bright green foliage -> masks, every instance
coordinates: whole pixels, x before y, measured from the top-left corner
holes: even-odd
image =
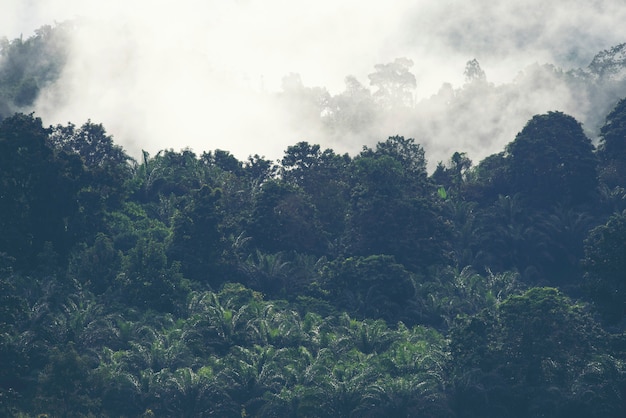
[[[170,235],[171,231],[160,221],[148,215],[144,206],[129,201],[119,210],[105,214],[106,226],[105,232],[112,240],[116,249],[126,252],[134,247],[140,238],[162,242]]]
[[[160,316],[130,325],[128,348],[115,351],[104,349],[98,367],[93,373],[92,389],[101,394],[103,413],[113,415],[137,414],[150,408],[156,415],[202,415],[239,416],[244,411],[249,416],[274,416],[278,413],[302,414],[306,416],[349,416],[367,414],[369,402],[376,398],[378,412],[388,416],[401,404],[422,412],[445,410],[446,395],[442,392],[448,359],[445,339],[435,331],[419,327],[409,329],[400,323],[396,329],[389,328],[383,321],[357,321],[346,315],[325,318],[311,313],[302,318],[287,307],[264,301],[256,294],[240,286],[228,285],[219,293],[205,292],[193,294],[186,314],[176,321]]]

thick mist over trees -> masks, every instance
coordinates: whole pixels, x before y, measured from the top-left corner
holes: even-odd
[[[68,60],[58,80],[40,95],[35,109],[46,125],[93,119],[103,123],[132,156],[139,159],[142,149],[154,154],[162,149],[189,147],[197,152],[218,148],[228,150],[242,160],[255,153],[276,160],[287,146],[303,140],[355,155],[363,144],[372,145],[389,134],[413,137],[428,150],[430,170],[456,150],[464,150],[475,162],[501,149],[532,115],[558,109],[576,117],[594,140],[605,116],[621,96],[620,89],[600,89],[617,95],[587,101],[575,82],[563,82],[561,73],[586,69],[597,53],[625,42],[626,30],[621,23],[626,16],[625,7],[610,0],[593,1],[574,0],[566,7],[534,0],[521,4],[490,5],[483,1],[466,4],[455,1],[395,1],[393,5],[367,5],[351,0],[340,3],[323,0],[303,7],[275,0],[250,0],[227,4],[186,0],[174,3],[137,0],[131,8],[122,0],[103,3],[68,0],[37,0],[26,3],[7,0],[0,22],[8,39],[31,36],[38,27],[71,20],[75,24],[68,43]],[[382,98],[368,76],[400,59],[414,62],[407,70],[415,76],[411,111],[373,116],[366,92],[359,90],[359,83],[381,102]],[[333,121],[332,136],[319,117],[329,116],[319,98],[293,91],[294,85],[282,81],[291,74],[298,74],[305,90],[325,90],[334,102],[327,111],[343,110]],[[490,89],[465,89],[465,65],[475,58],[483,69]],[[364,140],[358,138],[361,124],[352,123],[359,118],[363,121],[376,120],[370,127],[377,130]],[[458,97],[452,105],[464,111],[466,122],[448,104],[451,89]],[[289,103],[295,95],[307,95],[307,101],[295,108]],[[349,105],[344,101],[355,94]]]
[[[284,74],[278,91],[249,91],[251,96],[242,95],[233,84],[233,96],[218,110],[228,114],[240,107],[244,113],[231,121],[234,131],[226,134],[187,130],[203,117],[195,114],[203,110],[203,104],[191,110],[171,143],[161,142],[162,130],[169,130],[166,126],[144,123],[151,104],[147,103],[144,109],[113,105],[129,101],[106,96],[129,93],[110,91],[101,99],[132,117],[124,117],[124,126],[113,124],[115,134],[136,159],[143,149],[155,152],[162,148],[181,148],[191,146],[199,152],[216,145],[234,152],[240,159],[255,153],[277,158],[290,142],[301,140],[322,144],[353,155],[364,145],[371,145],[389,133],[416,138],[428,153],[430,170],[459,149],[476,161],[500,150],[532,115],[558,109],[570,114],[583,123],[586,134],[596,141],[605,116],[626,92],[626,74],[623,70],[624,45],[620,44],[589,57],[589,64],[581,68],[562,69],[550,64],[536,64],[520,69],[513,81],[495,84],[477,59],[471,59],[459,70],[465,81],[458,87],[446,82],[432,96],[419,98],[421,86],[416,82],[420,63],[407,58],[396,58],[391,62],[375,64],[363,81],[352,75],[345,76],[344,88],[333,94],[325,86],[309,86],[298,73]],[[5,40],[0,65],[5,80],[2,104],[5,115],[16,110],[39,112],[46,120],[57,119],[65,109],[71,111],[63,116],[72,119],[73,100],[83,101],[72,93],[82,81],[72,64],[72,53],[77,53],[69,40],[86,30],[82,24],[40,28],[35,36],[27,39]],[[260,111],[250,126],[259,125],[259,131],[242,134],[238,126],[249,126],[250,106]],[[276,140],[266,138],[266,128],[276,132]],[[182,108],[186,106],[184,92],[179,97]],[[92,91],[88,83],[81,88],[82,93]],[[208,103],[205,112],[215,112]],[[226,135],[233,140],[224,141]]]
[[[623,43],[607,51],[602,51],[594,57],[589,66],[582,69],[563,70],[551,65],[534,65],[521,70],[513,82],[497,85],[489,82],[489,78],[476,59],[469,60],[464,71],[465,83],[456,89],[449,83],[443,84],[437,93],[428,98],[416,100],[415,76],[411,73],[412,61],[401,57],[390,63],[378,65],[369,76],[370,83],[364,84],[352,76],[346,78],[345,90],[337,95],[331,95],[321,88],[307,88],[300,82],[282,87],[286,95],[290,96],[298,111],[298,103],[307,106],[309,115],[320,113],[320,121],[310,126],[296,118],[296,123],[300,123],[302,137],[332,138],[331,143],[342,149],[353,150],[360,141],[370,144],[388,132],[407,134],[418,139],[427,151],[432,168],[437,161],[445,161],[455,150],[462,150],[474,159],[481,159],[500,150],[532,115],[558,109],[574,116],[581,121],[589,137],[596,139],[605,116],[626,92],[626,76],[623,72],[623,57],[626,47]],[[310,110],[311,103],[318,103],[317,111]],[[301,100],[292,99],[297,94]]]

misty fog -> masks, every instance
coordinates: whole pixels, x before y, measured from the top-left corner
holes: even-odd
[[[592,139],[611,106],[626,93],[624,77],[601,75],[587,68],[596,54],[626,41],[626,6],[614,1],[529,1],[522,3],[448,0],[396,1],[384,4],[365,4],[352,0],[339,3],[324,1],[307,4],[277,0],[207,1],[111,1],[45,0],[31,1],[7,0],[0,22],[0,34],[11,38],[29,35],[42,25],[70,20],[74,22],[69,58],[59,80],[41,93],[34,110],[48,124],[91,121],[102,123],[115,140],[136,158],[143,149],[153,153],[165,148],[181,149],[188,147],[197,152],[216,149],[228,150],[241,159],[256,153],[271,159],[279,159],[288,145],[304,140],[350,154],[394,134],[414,138],[425,147],[431,168],[457,151],[466,152],[474,162],[502,149],[534,114],[558,109],[579,119]],[[466,64],[476,58],[481,74],[468,73]]]

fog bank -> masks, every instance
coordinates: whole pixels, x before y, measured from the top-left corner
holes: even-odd
[[[191,148],[197,152],[219,148],[229,150],[242,159],[257,153],[276,160],[287,146],[303,139],[352,154],[392,134],[411,136],[424,145],[431,165],[457,151],[467,151],[475,161],[502,148],[533,114],[560,109],[587,123],[594,111],[583,100],[590,95],[572,91],[572,82],[564,81],[558,69],[585,68],[597,52],[626,41],[626,6],[614,1],[505,2],[432,0],[364,4],[356,1],[300,3],[279,0],[201,1],[151,1],[7,0],[0,26],[7,37],[29,36],[38,26],[72,19],[75,23],[70,58],[59,81],[41,94],[35,111],[48,124],[72,122],[79,124],[88,119],[103,123],[111,135],[135,157],[144,149],[152,153],[164,148]],[[400,56],[414,62],[409,70],[416,80],[411,106],[391,109],[382,105],[368,76],[376,71],[374,65],[391,63]],[[467,83],[464,74],[466,62],[476,57],[486,75],[486,85]],[[555,64],[554,72],[540,66],[545,63]],[[344,81],[351,74],[353,83]]]

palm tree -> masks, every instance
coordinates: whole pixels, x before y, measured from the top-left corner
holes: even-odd
[[[266,393],[278,393],[286,383],[286,377],[277,358],[279,351],[271,346],[255,346],[250,349],[239,346],[235,346],[227,357],[218,362],[219,371],[217,377],[222,387],[228,388],[227,392],[233,401],[238,403],[246,414],[255,414],[266,402],[264,398]]]
[[[376,372],[370,363],[374,355],[366,355],[355,350],[351,350],[347,355],[339,359],[336,364],[329,369],[327,373],[318,376],[315,383],[316,390],[313,396],[318,402],[319,410],[325,412],[319,416],[333,417],[345,417],[360,416],[359,411],[366,401],[365,397],[366,389],[375,379]]]
[[[446,400],[442,393],[431,387],[427,381],[422,381],[416,377],[400,377],[394,378],[384,377],[374,384],[368,387],[363,405],[358,410],[359,416],[368,417],[378,417],[382,416],[397,417],[411,417],[415,416],[434,417],[451,417],[455,414],[448,408]]]
[[[315,414],[316,410],[314,402],[307,402],[307,392],[310,392],[306,387],[299,385],[294,386],[284,386],[279,393],[265,393],[265,404],[258,410],[258,417],[287,418],[312,417],[318,416]]]
[[[44,411],[49,411],[56,415],[70,417],[79,416],[80,412],[89,414],[97,410],[97,404],[90,395],[88,389],[89,366],[86,357],[80,355],[75,349],[74,344],[70,342],[66,346],[54,346],[50,353],[47,364],[38,377],[38,388],[40,393],[35,399],[35,403],[41,403],[38,409]]]
[[[171,372],[167,370],[160,371],[154,381],[154,387],[156,398],[161,400],[159,412],[166,416],[195,417],[219,414],[219,416],[238,416],[236,408],[225,392],[219,388],[210,368],[206,367],[200,368],[197,372],[188,367],[184,367]]]
[[[302,321],[298,312],[294,310],[284,308],[278,310],[273,304],[267,304],[264,310],[263,323],[264,327],[267,331],[268,338],[268,342],[279,347],[297,347],[304,343],[306,339]]]
[[[138,354],[143,360],[144,368],[149,368],[157,372],[163,369],[168,369],[173,370],[181,366],[188,364],[193,364],[191,355],[189,350],[181,339],[177,338],[173,338],[167,333],[158,333],[155,340],[146,344],[131,342],[131,346],[134,352]]]
[[[474,202],[469,202],[458,199],[447,199],[444,204],[444,210],[447,217],[453,222],[454,239],[452,239],[452,244],[454,249],[456,265],[460,268],[468,265],[472,265],[474,261],[474,251],[476,244],[477,229],[475,212],[477,204]]]
[[[272,254],[266,254],[257,249],[254,253],[249,255],[239,268],[247,279],[250,286],[273,296],[285,295],[287,281],[290,271],[290,263],[283,260],[284,254],[280,252]]]
[[[98,396],[102,401],[103,408],[109,414],[113,416],[136,416],[142,412],[144,394],[140,380],[138,376],[129,371],[127,365],[128,353],[123,351],[115,351],[105,347],[100,353],[99,366],[93,371],[92,375]]]
[[[274,358],[274,362],[279,365],[285,379],[284,383],[278,392],[272,391],[266,392],[264,396],[266,402],[259,412],[259,416],[278,417],[288,416],[293,417],[312,417],[319,416],[319,396],[316,385],[328,371],[333,360],[325,357],[322,350],[316,357],[305,347],[301,346],[296,348],[291,348],[278,350]]]
[[[580,279],[582,275],[580,260],[584,258],[584,247],[583,242],[587,236],[589,231],[594,225],[594,220],[590,214],[561,206],[557,206],[537,220],[538,229],[543,233],[545,250],[542,255],[543,271],[549,284],[570,285]]]
[[[187,309],[189,317],[183,328],[181,337],[198,353],[214,352],[223,355],[234,345],[263,344],[267,343],[267,328],[264,323],[263,318],[269,305],[256,300],[252,292],[248,290],[249,295],[242,291],[246,288],[235,288],[232,294],[224,293],[219,295],[211,292],[192,293]]]
[[[355,348],[364,354],[381,353],[385,351],[393,341],[396,336],[389,329],[383,320],[375,320],[367,319],[363,321],[354,320],[344,313],[340,318],[340,328],[343,332],[343,337],[334,342],[332,346],[340,350]]]

